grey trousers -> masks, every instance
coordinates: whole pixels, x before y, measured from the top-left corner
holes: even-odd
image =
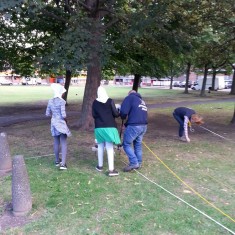
[[[65,134],[61,134],[58,136],[54,136],[54,150],[55,158],[55,162],[60,162],[59,156],[60,148],[61,148],[62,159],[61,164],[64,165],[66,164],[67,150],[67,135]]]

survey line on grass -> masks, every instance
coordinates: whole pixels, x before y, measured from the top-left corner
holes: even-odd
[[[215,209],[228,218],[232,221],[235,222],[235,220],[230,216],[217,207],[212,203],[210,202],[199,193],[190,186],[185,182],[172,170],[153,152],[143,141],[144,146],[161,162],[171,173],[187,187],[192,191],[200,198]]]
[[[147,177],[138,171],[136,169],[135,171],[139,174],[144,178],[150,182],[156,185],[163,190],[173,196],[187,205],[200,213],[223,228],[232,234],[235,235],[235,232],[223,225],[208,215],[202,211],[198,209],[181,198],[174,194],[169,191],[160,185],[155,182],[151,180]],[[48,155],[34,156],[36,157],[25,158],[28,159],[39,158],[53,155],[55,154],[46,154]],[[145,144],[145,143],[143,144],[152,152]],[[125,162],[121,160],[122,162],[126,164]],[[159,160],[162,162],[160,159]]]
[[[202,126],[198,126],[201,128],[208,131],[209,132],[215,135],[220,137],[221,138],[229,141],[233,143],[235,143],[233,140],[229,139],[214,132]]]
[[[235,235],[235,232],[225,226],[219,222],[214,219],[213,218],[202,211],[198,209],[181,198],[174,194],[169,191],[160,185],[150,179],[141,173],[137,170],[135,170],[135,171],[147,180],[152,183],[156,185],[163,190],[176,198],[190,207],[197,211],[201,214],[203,215],[223,228],[232,234]]]
[[[225,226],[219,222],[214,219],[213,218],[202,211],[198,209],[178,196],[174,194],[168,190],[166,189],[162,186],[158,184],[140,172],[136,169],[133,170],[135,171],[144,178],[148,181],[154,184],[163,190],[179,200],[187,205],[198,212],[206,217],[217,224],[218,225],[220,226],[232,234],[235,235],[235,232]],[[127,163],[121,160],[122,162],[126,164]]]

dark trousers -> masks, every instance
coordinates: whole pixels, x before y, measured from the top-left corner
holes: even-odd
[[[179,124],[180,125],[179,128],[179,137],[182,137],[184,134],[184,118],[183,118],[178,115],[174,113],[173,112],[173,116]]]

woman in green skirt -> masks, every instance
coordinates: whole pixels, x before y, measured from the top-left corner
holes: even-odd
[[[114,168],[114,153],[113,144],[117,145],[121,143],[115,120],[115,118],[119,117],[119,112],[116,108],[113,100],[109,98],[107,94],[105,89],[101,86],[99,86],[97,92],[97,99],[93,101],[92,110],[92,115],[94,119],[95,127],[94,133],[98,146],[98,165],[96,166],[96,170],[103,171],[103,162],[104,148],[106,148],[108,160],[108,165],[109,169],[108,176],[116,176],[120,174]]]

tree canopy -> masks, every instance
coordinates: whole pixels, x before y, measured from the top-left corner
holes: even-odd
[[[110,0],[52,0],[48,1],[40,0],[36,1],[22,0],[2,0],[0,7],[0,69],[12,68],[24,75],[30,74],[36,69],[44,73],[63,73],[67,75],[66,84],[68,91],[71,75],[82,69],[87,69],[87,78],[81,116],[77,125],[87,129],[94,123],[91,117],[91,105],[96,96],[96,91],[100,83],[102,75],[105,71],[123,74],[134,74],[139,76],[172,77],[183,69],[190,73],[191,64],[195,68],[211,68],[220,64],[227,65],[234,64],[234,48],[235,30],[234,2],[230,0],[220,1],[213,0],[205,1],[179,0],[175,1],[165,0],[145,0],[141,1],[123,0],[116,1]]]

